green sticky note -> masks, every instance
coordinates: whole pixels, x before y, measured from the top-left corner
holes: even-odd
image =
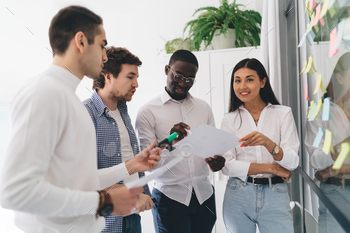
[[[336,12],[333,6],[329,11],[331,17],[333,17],[334,16]]]
[[[350,147],[349,143],[342,143],[341,146],[341,151],[332,167],[334,169],[339,170],[344,162],[345,158],[349,155]]]

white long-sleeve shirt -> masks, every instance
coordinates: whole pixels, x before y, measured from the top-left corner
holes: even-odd
[[[17,226],[27,233],[54,233],[61,232],[65,233],[100,232],[104,227],[104,219],[100,217],[97,221],[95,217],[99,201],[97,190],[111,185],[128,176],[125,164],[118,166],[98,171],[97,165],[95,129],[91,119],[86,109],[75,94],[75,90],[81,80],[64,68],[52,64],[48,70],[29,81],[14,98],[11,116],[12,120],[12,135],[1,172],[0,190],[1,194],[1,205],[5,208],[15,210],[15,221]]]
[[[243,106],[239,107],[239,110],[226,114],[222,122],[221,129],[236,135],[239,139],[254,131],[257,131],[265,135],[283,149],[283,157],[281,161],[276,161],[266,148],[263,146],[251,146],[243,147],[237,146],[224,154],[226,160],[225,165],[222,170],[222,173],[231,177],[237,177],[245,181],[251,163],[272,164],[277,164],[289,170],[294,170],[299,164],[299,160],[298,151],[300,142],[298,138],[297,131],[292,112],[290,107],[279,105],[273,105],[269,103],[262,111],[259,118],[258,124],[256,125],[252,116]],[[258,174],[251,177],[272,177],[272,174]]]
[[[159,142],[169,136],[169,132],[176,123],[183,122],[187,124],[194,130],[200,125],[204,123],[215,127],[214,117],[210,106],[204,101],[197,98],[193,97],[188,93],[187,97],[182,102],[173,100],[165,90],[162,94],[149,102],[140,109],[138,113],[135,127],[139,138],[141,147],[147,146],[155,139]],[[200,205],[214,193],[208,177],[209,173],[209,169],[207,164],[204,159],[194,155],[182,160],[168,171],[155,179],[155,187],[165,195],[170,198],[183,204],[188,206],[190,202],[192,194],[192,188],[194,189]],[[166,155],[167,150],[163,150],[162,157],[157,166],[161,166],[175,157],[171,155]],[[179,150],[173,150],[172,154]]]

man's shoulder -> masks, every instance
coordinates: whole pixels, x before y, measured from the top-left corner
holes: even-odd
[[[142,111],[147,110],[145,109],[159,108],[162,104],[161,95],[159,95],[155,97],[140,107],[139,112]]]
[[[203,107],[207,107],[210,108],[210,106],[205,100],[192,96],[192,100],[195,104]]]

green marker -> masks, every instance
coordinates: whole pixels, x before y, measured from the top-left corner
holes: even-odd
[[[176,133],[175,131],[174,133],[168,136],[168,137],[157,144],[156,147],[160,147],[160,148],[165,146],[166,145],[170,145],[170,142],[175,139],[178,135],[177,131]]]

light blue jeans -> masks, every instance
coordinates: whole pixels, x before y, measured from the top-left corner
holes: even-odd
[[[242,181],[241,179],[231,177],[228,181],[226,188],[223,204],[223,217],[227,233],[256,233],[256,224],[257,224],[261,233],[293,233],[293,226],[288,189],[285,183],[280,183],[270,186],[269,184],[265,185],[254,185],[251,183]]]

